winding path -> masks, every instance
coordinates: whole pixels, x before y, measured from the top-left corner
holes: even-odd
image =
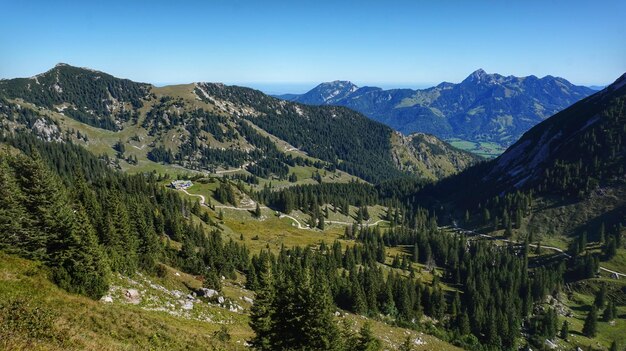
[[[244,211],[252,211],[256,209],[256,207],[238,207],[222,205],[217,205],[213,208],[218,208],[235,210]],[[285,214],[281,213],[278,218],[288,218],[294,221],[297,225],[298,229],[309,230],[312,229],[307,226],[303,226],[299,220],[292,216]],[[200,197],[200,204],[208,207],[206,204],[206,199],[204,195],[198,194],[194,194],[190,193],[185,189],[178,189],[190,196]],[[339,221],[327,221],[324,223],[330,224],[349,225],[353,225],[354,223],[345,222]],[[381,222],[387,222],[381,219],[375,222],[362,224],[360,225],[368,227],[377,225]],[[261,209],[267,209],[267,206],[260,206]],[[257,202],[252,201],[256,205]]]
[[[200,197],[200,204],[204,206],[207,206],[205,201],[205,197],[203,195],[199,194],[193,194],[189,193],[186,189],[178,189],[180,190],[186,194],[190,196]]]
[[[287,218],[292,219],[297,225],[299,230],[300,229],[310,230],[311,228],[307,226],[302,226],[302,225],[295,217],[285,214],[280,213],[279,218]]]

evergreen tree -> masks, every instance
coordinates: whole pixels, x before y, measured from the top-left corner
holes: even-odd
[[[600,288],[596,294],[594,301],[594,306],[595,306],[599,309],[603,308],[606,302],[606,297],[607,291],[606,287],[603,283]]]
[[[325,220],[323,216],[321,216],[318,221],[318,225],[317,225],[319,229],[323,231],[325,228]]]
[[[72,230],[63,240],[63,249],[56,255],[54,269],[54,274],[55,282],[61,287],[68,291],[82,294],[97,299],[101,298],[108,290],[108,279],[109,271],[102,251],[97,242],[97,237],[95,232],[91,225],[87,215],[81,206],[76,209],[76,218]]]
[[[304,306],[304,314],[302,317],[304,324],[302,327],[303,347],[317,350],[330,350],[334,348],[337,342],[339,336],[339,332],[333,319],[333,304],[326,279],[316,279],[314,284],[308,276],[309,272],[305,271],[305,280],[300,292],[301,296],[306,299]]]
[[[382,349],[381,342],[374,335],[371,329],[371,326],[369,322],[365,322],[360,330],[359,334],[358,343],[354,349],[358,351],[377,351]]]
[[[560,338],[566,341],[568,340],[569,336],[569,324],[567,320],[566,319],[563,323],[559,334]]]
[[[584,335],[590,338],[592,338],[596,336],[597,330],[597,310],[596,306],[592,306],[592,307],[586,318],[584,322],[584,325],[582,331]]]
[[[264,350],[269,351],[274,350],[273,346],[274,330],[273,320],[275,295],[274,284],[274,280],[271,267],[267,260],[263,260],[262,265],[262,269],[259,273],[258,286],[253,306],[251,307],[250,320],[250,325],[255,333],[254,338],[249,342],[255,350]]]
[[[602,316],[603,321],[608,322],[616,318],[617,314],[617,310],[615,305],[613,301],[609,300],[607,303]]]
[[[25,245],[33,234],[30,233],[31,227],[30,220],[23,205],[24,197],[21,190],[17,184],[12,170],[7,163],[6,156],[0,154],[0,248],[9,252],[16,252],[22,255],[27,256],[33,254],[37,256],[42,256],[43,247]]]
[[[257,201],[256,206],[256,207],[254,211],[254,217],[256,218],[260,218],[261,216],[261,211],[259,203]]]

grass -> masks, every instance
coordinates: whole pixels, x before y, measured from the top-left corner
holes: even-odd
[[[131,278],[113,275],[111,294],[113,302],[106,303],[67,293],[49,282],[47,269],[40,264],[0,252],[0,349],[17,350],[245,350],[244,342],[252,337],[253,333],[248,324],[248,314],[250,304],[244,301],[243,297],[253,298],[252,292],[242,288],[245,278],[238,273],[236,279],[223,281],[223,296],[229,301],[243,307],[243,313],[235,313],[211,303],[196,301],[192,310],[175,309],[181,298],[172,296],[172,292],[179,292],[185,296],[190,292],[189,287],[197,288],[201,285],[196,278],[168,267],[163,270],[160,277],[150,277],[138,274]],[[415,350],[457,350],[459,349],[433,336],[388,325],[382,322],[370,320],[374,334],[382,341],[385,349],[394,349],[409,335],[412,340],[419,339],[423,344],[415,345]],[[346,320],[355,331],[369,318],[341,312],[336,321]],[[125,303],[124,293],[129,287],[140,291],[141,301],[135,305]],[[227,342],[219,341],[214,334],[225,325],[232,339]],[[2,306],[12,307],[10,314]]]
[[[613,341],[617,341],[619,345],[626,346],[626,319],[624,319],[626,312],[626,306],[623,305],[617,306],[618,316],[612,323],[601,321],[602,310],[598,311],[599,318],[597,326],[597,336],[594,338],[587,338],[582,333],[584,321],[594,300],[594,294],[599,283],[608,284],[616,289],[626,289],[626,281],[622,280],[590,279],[577,284],[570,298],[566,299],[566,303],[573,313],[573,317],[560,317],[559,324],[564,320],[568,320],[570,333],[569,342],[567,343],[559,339],[559,343],[563,345],[574,346],[579,346],[585,349],[591,346],[597,349],[607,349]],[[612,298],[610,294],[608,298]]]
[[[626,274],[626,249],[621,248],[617,250],[617,255],[610,260],[601,262],[600,263],[601,266],[611,270]]]
[[[210,345],[219,346],[212,336],[222,325],[178,317],[162,312],[145,310],[138,306],[114,303],[108,304],[64,292],[58,288],[47,279],[46,269],[36,263],[0,253],[0,304],[15,306],[22,305],[22,315],[51,316],[52,324],[33,323],[29,328],[0,328],[0,332],[5,334],[0,337],[0,349],[15,350],[72,350],[81,349],[96,350],[173,349],[206,350]],[[246,349],[235,341],[247,338],[252,334],[245,323],[247,317],[243,316],[228,326],[234,341],[224,347],[229,350],[241,350]],[[7,315],[1,315],[0,322],[7,326]]]
[[[498,156],[504,152],[507,148],[497,143],[491,142],[477,142],[471,141],[455,138],[451,138],[446,140],[450,144],[455,147],[487,158],[493,158]]]

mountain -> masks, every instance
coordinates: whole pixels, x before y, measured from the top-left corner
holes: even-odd
[[[534,76],[523,77],[505,76],[497,74],[488,74],[480,68],[460,83],[442,83],[434,87],[421,90],[401,89],[383,90],[379,88],[367,87],[357,88],[354,84],[347,82],[322,83],[309,92],[290,99],[296,102],[319,105],[323,104],[345,106],[360,112],[373,119],[384,123],[405,134],[416,132],[425,132],[446,140],[453,141],[455,145],[467,148],[475,148],[465,142],[477,143],[477,147],[482,147],[481,143],[494,143],[503,148],[512,144],[526,131],[541,121],[594,92],[591,88],[576,86],[561,78],[549,76],[538,78]],[[496,149],[491,154],[499,153]]]
[[[485,208],[497,198],[502,199],[515,194],[528,194],[535,204],[529,213],[528,226],[550,226],[551,231],[569,234],[587,232],[596,234],[601,224],[607,227],[623,224],[626,217],[626,149],[623,143],[626,138],[626,110],[624,106],[626,99],[626,73],[605,89],[576,103],[533,127],[503,154],[494,160],[471,168],[456,176],[446,179],[424,193],[430,192],[431,199],[449,199],[441,201],[479,213],[479,208]],[[509,209],[516,207],[509,202]]]
[[[304,105],[282,101],[252,89],[211,83],[198,83],[161,87],[117,78],[102,72],[60,64],[49,71],[34,77],[0,81],[0,96],[5,117],[3,123],[7,131],[17,127],[29,129],[46,140],[70,139],[102,154],[104,145],[93,145],[106,140],[109,147],[106,153],[117,158],[114,162],[119,167],[137,165],[144,167],[160,163],[178,165],[190,170],[210,172],[239,168],[254,176],[284,180],[297,167],[312,166],[319,170],[340,170],[373,183],[413,174],[425,179],[434,180],[455,173],[480,159],[438,140],[416,149],[407,138],[399,135],[390,128],[344,107]],[[321,98],[328,96],[342,97],[356,88],[347,82],[334,82],[319,92]],[[70,122],[66,117],[80,123]]]
[[[499,158],[467,167],[474,160],[432,135],[417,133],[406,136],[345,107],[304,105],[278,100],[251,89],[212,83],[140,88],[135,105],[119,91],[109,101],[123,101],[129,120],[93,109],[100,103],[84,96],[115,92],[123,83],[112,77],[104,86],[86,72],[72,68],[88,89],[59,78],[59,93],[35,103],[29,101],[51,90],[47,85],[20,90],[4,80],[0,105],[0,349],[141,349],[304,350],[404,349],[471,350],[507,350],[522,347],[541,349],[552,339],[567,350],[592,344],[605,349],[614,339],[623,345],[625,286],[618,278],[624,274],[624,231],[626,188],[624,139],[626,132],[626,74],[605,90],[579,102],[534,127]],[[83,121],[57,108],[59,104],[80,110],[93,117]],[[428,183],[406,175],[438,178],[464,167],[464,172]],[[602,305],[602,320],[593,320],[592,305]],[[171,189],[175,179],[184,179],[189,189]],[[99,124],[105,116],[113,123],[109,130]],[[582,326],[597,323],[597,336]],[[556,340],[558,324],[566,321],[564,330]],[[360,181],[355,174],[376,183]]]
[[[132,82],[126,79],[119,79],[105,73],[89,69],[80,68],[61,63],[50,70],[30,78],[19,78],[0,81],[0,95],[9,98],[20,98],[42,107],[64,113],[72,118],[90,125],[111,130],[117,130],[121,128],[123,123],[129,121],[143,105],[142,99],[147,96],[151,87],[149,84]]]
[[[293,94],[287,94],[280,96],[283,98],[287,98],[287,100],[295,101],[311,105],[322,105],[326,104],[333,105],[340,105],[338,102],[347,98],[360,88],[348,81],[342,81],[338,80],[332,82],[322,83],[311,90],[301,95]]]

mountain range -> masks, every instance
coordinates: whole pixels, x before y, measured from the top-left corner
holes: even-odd
[[[603,350],[624,343],[625,274],[626,175],[626,73],[603,90],[581,100],[533,126],[497,158],[488,161],[455,148],[432,134],[414,133],[407,136],[344,106],[310,105],[277,99],[252,89],[215,83],[194,83],[161,87],[118,78],[102,72],[61,64],[35,77],[0,80],[0,349],[23,350],[39,349],[296,350],[497,350],[595,347]],[[321,95],[342,98],[355,93],[350,83]],[[479,72],[473,80],[489,79]]]
[[[69,139],[118,158],[119,167],[150,167],[154,163],[174,164],[190,170],[207,172],[240,168],[244,171],[267,178],[285,178],[296,164],[316,164],[318,169],[338,169],[367,181],[376,182],[412,174],[421,178],[433,180],[455,173],[480,160],[476,156],[453,147],[431,136],[420,134],[404,136],[383,125],[347,108],[332,106],[314,106],[282,101],[252,89],[211,83],[198,83],[161,87],[120,79],[99,71],[60,64],[50,70],[30,78],[19,78],[0,81],[0,96],[5,113],[2,123],[7,130],[22,128],[32,130],[47,139]],[[16,111],[30,110],[28,118],[15,118]]]
[[[489,74],[480,68],[458,84],[444,82],[434,87],[420,90],[404,89],[385,90],[375,87],[359,87],[348,81],[337,81],[321,84],[304,94],[298,95],[291,94],[278,96],[291,101],[315,105],[332,105],[345,106],[360,112],[374,120],[379,121],[405,134],[420,132],[432,134],[455,145],[483,155],[492,156],[499,154],[507,147],[516,142],[523,133],[538,123],[585,97],[589,96],[596,91],[587,87],[574,85],[562,78],[548,76],[541,78],[532,75],[527,77],[504,76],[497,74]]]

